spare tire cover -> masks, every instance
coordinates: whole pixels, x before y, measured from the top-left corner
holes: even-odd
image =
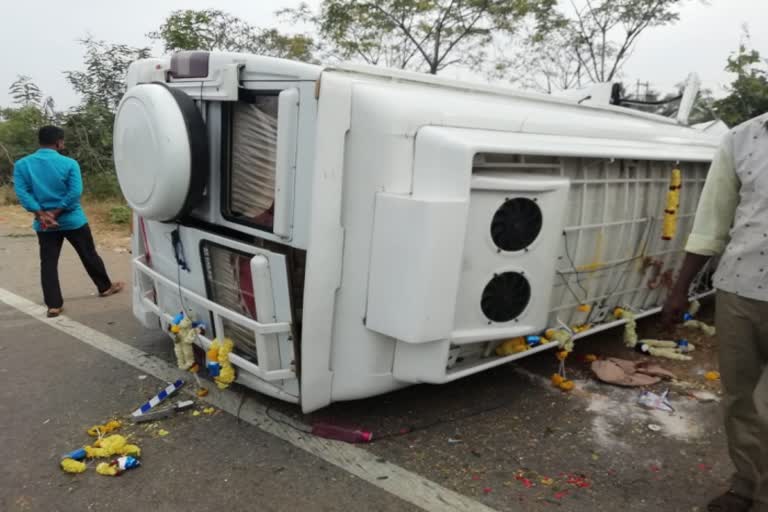
[[[120,104],[116,116],[113,141],[115,165],[118,179],[122,192],[132,209],[139,215],[148,219],[166,222],[177,220],[185,215],[201,201],[208,180],[209,156],[205,125],[201,115],[193,100],[186,94],[160,83],[136,85],[127,92]]]

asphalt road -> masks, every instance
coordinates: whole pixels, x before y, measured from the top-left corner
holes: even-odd
[[[276,436],[269,428],[236,418],[220,406],[213,415],[184,413],[151,427],[126,428],[143,450],[142,467],[115,478],[102,477],[92,470],[80,475],[64,474],[58,467],[59,456],[90,441],[84,430],[115,416],[124,416],[165,385],[165,381],[53,327],[45,318],[29,315],[0,301],[0,511],[144,510],[168,511],[247,510],[458,510],[440,499],[441,488],[467,497],[465,509],[593,511],[704,511],[707,499],[725,488],[731,468],[726,454],[718,404],[693,401],[681,387],[673,388],[674,415],[642,409],[636,403],[637,392],[595,383],[576,361],[572,370],[579,379],[577,391],[566,395],[550,387],[547,376],[556,368],[552,354],[544,354],[445,386],[418,386],[369,400],[337,404],[305,418],[296,408],[236,387],[224,397],[270,411],[300,426],[318,419],[358,424],[373,431],[380,441],[361,447],[325,443],[316,445],[304,434]],[[173,362],[172,346],[165,334],[140,328],[131,317],[129,293],[100,300],[70,247],[65,247],[60,270],[67,317],[156,359]],[[0,289],[40,304],[36,238],[11,235],[0,226]],[[102,254],[114,278],[130,281],[129,254],[107,251]],[[580,350],[606,354],[619,345],[619,333],[613,332],[584,342]],[[355,453],[402,471],[367,477],[356,461]],[[416,504],[407,474],[419,480],[417,487],[439,489]]]

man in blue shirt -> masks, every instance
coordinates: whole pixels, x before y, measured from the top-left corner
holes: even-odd
[[[41,264],[41,279],[45,303],[48,308],[47,317],[55,317],[62,313],[63,300],[58,277],[58,261],[64,238],[74,247],[90,277],[96,285],[100,296],[105,297],[123,290],[124,282],[111,282],[102,260],[96,250],[87,219],[80,204],[83,188],[80,168],[76,161],[59,153],[64,147],[64,131],[56,126],[44,126],[38,133],[40,150],[16,162],[14,168],[14,186],[20,204],[35,215],[33,226],[38,236]]]

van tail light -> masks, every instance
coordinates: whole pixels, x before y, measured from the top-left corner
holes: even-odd
[[[139,232],[144,249],[144,253],[145,261],[148,267],[152,268],[151,259],[151,252],[146,231],[145,221],[143,217],[139,216],[138,218]],[[157,305],[157,291],[155,286],[153,283],[152,288],[152,301]]]
[[[237,273],[237,281],[239,285],[240,295],[240,301],[243,308],[250,314],[247,315],[254,319],[257,319],[251,266],[250,265],[250,258],[237,254],[233,254],[232,257],[235,261],[233,268]]]
[[[151,268],[151,252],[146,231],[145,221],[144,221],[143,217],[138,217],[139,229],[141,238],[144,248],[146,264]]]

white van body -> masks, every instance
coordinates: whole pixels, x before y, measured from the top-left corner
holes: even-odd
[[[128,91],[116,119],[115,156],[121,186],[135,211],[133,246],[133,309],[143,325],[167,328],[171,317],[183,310],[209,327],[197,342],[205,349],[214,337],[233,337],[237,342],[232,358],[241,384],[312,411],[336,401],[365,398],[417,383],[446,383],[552,347],[552,342],[506,357],[495,356],[494,348],[508,338],[539,334],[549,327],[591,325],[578,338],[618,324],[611,313],[616,306],[629,307],[640,316],[657,313],[672,274],[677,269],[718,136],[665,118],[615,106],[590,104],[398,71],[358,66],[326,68],[251,55],[197,52],[135,62],[128,73]],[[194,143],[173,131],[181,124],[163,96],[169,88],[189,96],[201,115],[208,152],[201,195],[179,219],[164,218],[180,200],[170,181],[185,191]],[[683,179],[677,236],[663,241],[661,231],[672,169],[682,169]],[[706,274],[691,294],[710,292]]]

